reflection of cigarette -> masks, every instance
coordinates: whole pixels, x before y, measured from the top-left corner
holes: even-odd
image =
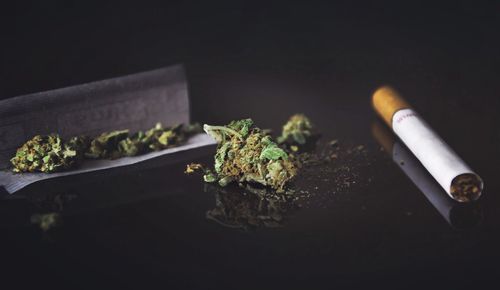
[[[399,95],[396,91],[389,87],[381,87],[373,93],[372,103],[375,110],[412,152],[422,164],[453,199],[462,202],[466,202],[476,200],[481,194],[483,187],[483,183],[480,177],[471,170],[457,155],[403,99]]]
[[[393,134],[379,122],[372,123],[372,133],[375,138],[391,156],[393,160],[408,177],[420,190],[430,202],[451,226],[457,229],[462,229],[472,227],[478,225],[482,218],[481,208],[476,205],[478,203],[460,204],[449,198],[444,194],[441,188],[414,156],[405,146],[394,140]]]

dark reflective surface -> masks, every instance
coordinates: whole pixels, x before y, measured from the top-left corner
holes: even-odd
[[[35,27],[21,25],[6,37],[15,41],[5,48],[3,72],[2,97],[63,86],[186,61],[194,119],[209,123],[224,123],[234,118],[253,117],[259,126],[277,130],[290,114],[300,111],[310,116],[323,134],[318,150],[332,139],[338,139],[341,152],[352,152],[325,164],[307,168],[307,174],[296,181],[295,188],[305,196],[277,216],[275,208],[260,214],[255,200],[239,199],[233,203],[252,209],[242,216],[256,216],[258,221],[280,220],[278,228],[257,221],[250,227],[227,227],[207,217],[207,211],[213,211],[225,193],[207,189],[199,178],[182,174],[187,161],[211,162],[210,152],[189,152],[170,164],[160,160],[123,170],[69,177],[34,185],[0,202],[2,284],[22,288],[83,289],[145,289],[332,288],[336,286],[362,286],[388,285],[459,288],[474,288],[495,281],[499,271],[500,182],[497,174],[499,157],[499,50],[495,7],[433,5],[431,9],[424,5],[367,7],[362,9],[345,4],[333,6],[272,5],[266,9],[248,4],[228,5],[221,9],[194,6],[186,3],[163,7],[102,7],[98,9],[62,7],[54,16],[54,22]],[[368,101],[373,88],[383,83],[393,84],[485,181],[485,192],[472,213],[481,215],[480,221],[455,228],[449,224],[472,211],[452,206],[447,220],[372,137],[371,126],[376,119]],[[31,222],[32,215],[59,211],[60,224],[45,232]],[[24,48],[43,31],[47,37],[36,50]],[[24,19],[41,14],[38,9],[23,11]]]

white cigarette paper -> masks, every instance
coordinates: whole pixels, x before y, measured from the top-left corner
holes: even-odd
[[[431,128],[394,90],[384,87],[375,92],[373,99],[373,103],[376,110],[381,116],[392,128],[395,133],[404,143],[447,193],[451,197],[460,202],[465,202],[475,200],[480,196],[483,189],[483,182],[479,176],[469,168],[466,164]]]
[[[453,180],[459,176],[467,174],[472,174],[477,176],[453,150],[441,139],[419,115],[413,109],[402,109],[395,113],[393,117],[393,129],[396,134],[406,145],[429,172],[451,197],[451,191]]]

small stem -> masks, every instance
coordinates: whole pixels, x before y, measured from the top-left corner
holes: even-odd
[[[243,140],[243,136],[241,134],[234,130],[233,129],[222,126],[213,126],[204,124],[204,129],[208,134],[208,131],[212,131],[218,130],[223,131],[227,133],[232,134],[236,136],[241,140]]]

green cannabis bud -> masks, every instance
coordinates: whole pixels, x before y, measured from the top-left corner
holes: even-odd
[[[57,134],[45,136],[37,135],[17,149],[15,156],[10,161],[14,167],[13,172],[36,172],[36,171],[48,173],[69,169],[79,164],[82,159],[83,153],[86,147],[86,140],[79,137],[71,138],[66,144]]]
[[[315,136],[313,129],[313,125],[311,121],[305,115],[301,114],[296,114],[291,116],[287,122],[283,127],[281,136],[277,138],[278,143],[283,144],[283,143],[299,145],[304,145]]]
[[[253,122],[250,118],[234,121],[225,126],[213,126],[205,124],[204,127],[205,132],[214,138],[218,143],[217,150],[215,156],[214,172],[209,173],[204,176],[205,181],[210,182],[218,181],[219,185],[224,186],[234,181],[241,183],[245,182],[254,183],[258,183],[276,190],[278,192],[284,192],[284,187],[290,180],[296,176],[297,170],[289,155],[274,142],[270,136],[265,134],[258,128],[253,126]]]

